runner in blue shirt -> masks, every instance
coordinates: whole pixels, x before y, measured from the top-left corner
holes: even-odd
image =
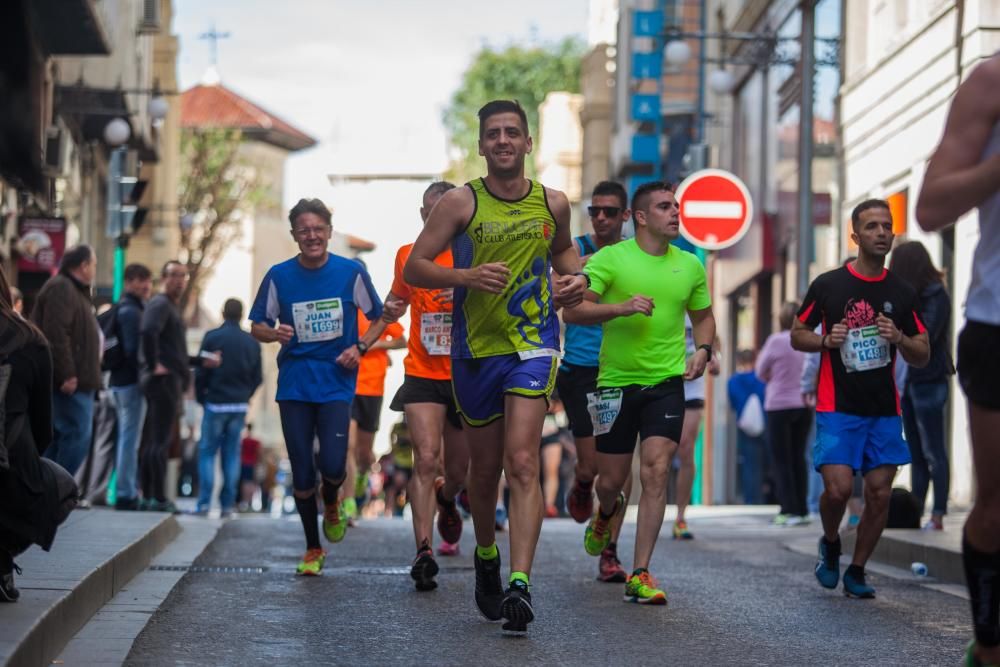
[[[566,410],[577,453],[574,481],[567,498],[567,510],[579,524],[587,521],[593,516],[593,485],[597,472],[597,455],[593,427],[588,407],[588,394],[596,392],[602,333],[601,325],[566,324],[564,334],[564,353],[556,382],[557,390]],[[613,181],[602,181],[594,187],[588,211],[594,231],[574,238],[574,243],[584,265],[591,256],[603,247],[615,244],[621,240],[623,223],[630,218],[627,192],[621,184]],[[617,556],[616,546],[621,523],[614,525],[610,544],[600,555],[598,579],[605,582],[626,582],[626,574]],[[631,492],[631,475],[624,490],[627,497]]]
[[[332,229],[330,212],[319,199],[300,200],[289,214],[292,235],[299,247],[300,255],[273,266],[266,274],[250,312],[253,336],[263,343],[280,342],[277,395],[283,431],[292,468],[295,502],[306,534],[307,551],[296,572],[301,575],[320,575],[326,555],[319,540],[313,443],[317,437],[320,444],[318,464],[323,479],[322,493],[325,506],[323,528],[329,542],[338,542],[344,538],[347,522],[339,513],[338,490],[344,479],[351,405],[354,394],[359,360],[383,331],[382,304],[362,263],[327,252]],[[358,338],[357,312],[359,308],[373,323],[362,339]]]

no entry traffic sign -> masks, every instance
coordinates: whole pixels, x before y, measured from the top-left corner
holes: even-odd
[[[727,171],[715,169],[706,169],[694,173],[682,182],[675,193],[680,206],[680,230],[685,239],[697,247],[709,250],[719,250],[737,243],[749,229],[753,215],[753,205],[749,191],[741,180]]]

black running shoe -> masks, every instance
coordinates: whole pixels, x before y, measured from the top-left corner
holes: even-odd
[[[19,599],[20,593],[14,584],[14,571],[21,575],[21,569],[14,563],[10,560],[10,567],[0,572],[0,602],[15,602]]]
[[[506,621],[502,627],[504,632],[516,634],[524,634],[527,630],[527,624],[533,621],[534,617],[528,585],[518,579],[510,583],[501,606],[501,614]]]
[[[477,553],[474,558],[476,580],[475,587],[475,601],[480,612],[487,620],[494,621],[502,620],[501,605],[504,600],[504,594],[500,575],[501,563],[499,555],[494,559],[488,560],[481,559]]]
[[[432,549],[429,545],[425,543],[418,552],[411,568],[410,576],[415,582],[417,591],[428,591],[433,590],[437,587],[437,583],[434,578],[440,570],[434,558]]]

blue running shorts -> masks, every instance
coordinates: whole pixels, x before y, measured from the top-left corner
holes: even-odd
[[[911,462],[909,447],[903,437],[902,425],[900,416],[876,417],[859,416],[835,412],[818,412],[816,416],[816,438],[813,463],[818,472],[823,465],[837,464],[850,466],[856,473],[860,471],[863,475],[880,466],[901,466]]]
[[[484,426],[504,416],[504,406],[506,393],[532,398],[539,397],[549,398],[554,388],[559,360],[556,356],[545,355],[523,360],[515,353],[471,359],[452,359],[452,381],[456,404],[465,422],[472,426]]]

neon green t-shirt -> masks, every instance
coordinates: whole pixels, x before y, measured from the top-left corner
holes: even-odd
[[[600,354],[599,387],[620,387],[634,384],[652,386],[672,377],[683,375],[686,367],[685,314],[688,310],[701,310],[711,306],[711,298],[707,288],[705,269],[695,255],[672,246],[664,256],[650,255],[641,249],[634,238],[603,248],[590,258],[585,269],[591,280],[591,290],[599,295],[603,304],[621,303],[638,294],[654,299],[652,316],[637,314],[613,319],[603,324],[603,336]]]

